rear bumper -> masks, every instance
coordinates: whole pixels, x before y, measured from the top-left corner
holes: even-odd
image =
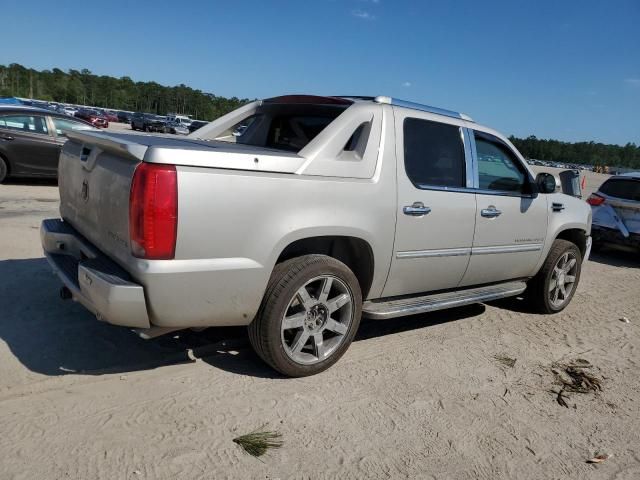
[[[596,225],[592,225],[592,233],[593,241],[597,243],[606,243],[626,246],[640,249],[640,234],[636,233],[629,233],[629,237],[625,237],[618,229],[613,229]]]
[[[40,230],[41,241],[47,260],[63,283],[71,292],[73,300],[79,302],[100,320],[116,325],[140,328],[147,328],[151,327],[145,300],[144,290],[142,286],[132,281],[129,275],[116,264],[90,244],[68,224],[58,219],[49,219],[42,222]]]

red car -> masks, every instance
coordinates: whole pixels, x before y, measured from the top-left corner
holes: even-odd
[[[94,110],[88,109],[81,109],[76,112],[74,116],[78,118],[82,119],[88,122],[97,127],[103,128],[107,128],[109,124],[108,120],[98,112]]]
[[[103,117],[107,119],[108,122],[117,122],[119,121],[116,113],[107,111],[103,110],[99,112]]]

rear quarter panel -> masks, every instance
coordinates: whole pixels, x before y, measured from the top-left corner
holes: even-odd
[[[358,237],[368,242],[374,254],[374,278],[369,298],[380,296],[388,272],[395,233],[396,208],[394,155],[385,162],[380,162],[377,172],[372,179],[347,179],[289,174],[238,171],[182,166],[178,167],[179,214],[176,259],[164,262],[142,262],[137,265],[138,276],[144,284],[153,323],[162,326],[173,326],[177,322],[188,326],[209,325],[241,325],[250,323],[258,309],[275,263],[286,246],[297,240],[318,236],[337,235]]]

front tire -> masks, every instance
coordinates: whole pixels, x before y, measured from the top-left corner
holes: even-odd
[[[262,304],[256,317],[249,326],[249,338],[256,353],[273,368],[286,376],[299,377],[311,375],[324,371],[337,362],[350,345],[357,331],[361,318],[362,296],[358,281],[352,271],[340,261],[324,255],[307,255],[285,261],[275,267],[268,284]]]
[[[6,178],[7,178],[8,172],[8,167],[6,162],[1,156],[0,159],[0,183],[3,183]]]
[[[549,314],[561,312],[570,302],[575,292],[579,282],[581,271],[582,259],[581,252],[575,244],[563,239],[558,239],[554,242],[542,267],[536,276],[530,280],[526,293],[530,304],[533,308],[541,313]]]

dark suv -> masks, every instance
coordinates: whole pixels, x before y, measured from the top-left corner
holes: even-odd
[[[131,121],[131,126],[132,130],[140,130],[148,132],[164,132],[165,124],[166,123],[163,118],[157,115],[147,113],[137,112],[133,114]]]

